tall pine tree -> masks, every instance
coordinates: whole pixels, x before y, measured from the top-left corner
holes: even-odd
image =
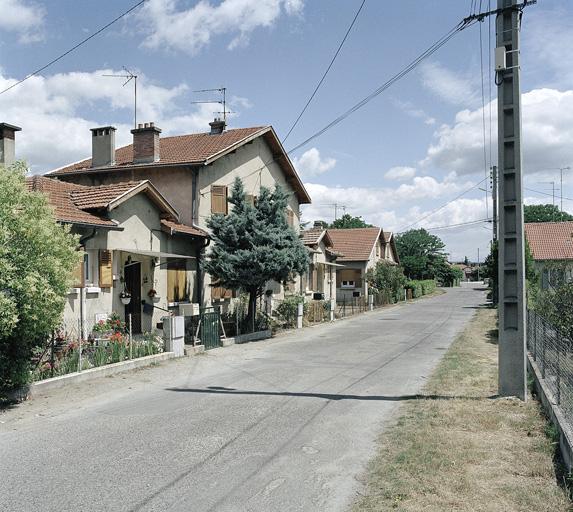
[[[236,177],[229,200],[233,206],[228,215],[214,214],[208,219],[207,224],[211,231],[212,247],[203,267],[212,277],[216,285],[235,290],[243,291],[249,293],[249,320],[254,317],[257,298],[261,296],[268,281],[285,282],[293,277],[307,271],[309,261],[307,249],[303,245],[294,229],[289,226],[286,219],[287,195],[278,184],[273,191],[261,186],[259,198],[254,205],[246,200],[242,181]]]

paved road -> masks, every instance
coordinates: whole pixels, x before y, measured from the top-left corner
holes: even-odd
[[[27,511],[229,511],[334,511],[347,509],[360,487],[360,477],[375,449],[375,438],[401,401],[418,392],[425,379],[484,298],[483,292],[472,287],[453,289],[443,295],[362,315],[348,320],[291,333],[269,341],[214,350],[206,355],[170,362],[158,367],[103,379],[31,401],[0,415],[0,511]]]

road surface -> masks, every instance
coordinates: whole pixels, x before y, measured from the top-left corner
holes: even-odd
[[[426,378],[485,297],[482,290],[467,285],[437,296],[284,335],[271,340],[214,350],[204,355],[171,361],[159,366],[56,391],[0,414],[0,510],[12,512],[53,511],[234,511],[346,511],[361,487],[361,477],[370,458],[375,454],[375,439],[394,414],[399,403],[420,391]]]

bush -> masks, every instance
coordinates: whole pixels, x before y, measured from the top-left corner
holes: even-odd
[[[544,291],[539,291],[534,298],[534,309],[544,318],[560,332],[562,336],[566,337],[570,340],[573,340],[573,283],[567,283],[555,288]]]
[[[285,297],[275,311],[276,312],[276,316],[286,324],[293,327],[296,323],[298,304],[303,304],[303,315],[308,311],[308,304],[306,304],[302,295],[291,295]]]
[[[433,292],[436,288],[436,280],[409,280],[405,287],[412,290],[412,298],[418,298],[422,296]]]
[[[390,264],[384,261],[379,261],[374,268],[370,268],[366,273],[366,280],[371,289],[385,299],[388,303],[400,300],[403,294],[403,290],[407,280],[404,275],[402,267]]]

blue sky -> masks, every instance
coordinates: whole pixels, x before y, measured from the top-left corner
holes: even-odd
[[[90,127],[107,124],[118,126],[118,143],[129,143],[133,112],[131,86],[101,74],[120,72],[123,65],[140,75],[138,120],[157,122],[165,135],[204,131],[217,106],[191,104],[208,96],[192,93],[196,89],[226,86],[233,114],[229,127],[272,124],[283,138],[316,84],[360,4],[359,0],[148,0],[146,5],[47,70],[0,97],[0,120],[24,127],[17,144],[19,156],[26,159],[34,172],[43,172],[90,155]],[[333,219],[333,202],[346,206],[346,210],[386,229],[401,230],[484,179],[479,32],[478,24],[461,33],[414,72],[327,133],[291,155],[313,198],[313,204],[302,211],[304,220]],[[369,0],[317,97],[285,144],[288,150],[371,92],[468,14],[471,0],[418,1]],[[559,172],[542,170],[573,164],[573,57],[567,54],[573,43],[569,29],[573,16],[567,0],[542,0],[525,11],[522,35],[524,155],[527,188],[547,192]],[[134,4],[135,0],[52,0],[0,0],[0,90],[42,65]],[[483,191],[474,190],[416,225],[430,228],[481,219],[487,215]],[[477,248],[487,254],[490,224],[434,231],[446,241],[453,258],[477,258]],[[482,23],[486,103],[489,99],[488,67],[488,22]],[[551,197],[527,191],[526,202],[551,201]],[[573,197],[573,171],[564,186],[565,197]],[[564,206],[573,211],[573,202],[567,200]],[[489,129],[489,109],[486,105],[486,124]]]

